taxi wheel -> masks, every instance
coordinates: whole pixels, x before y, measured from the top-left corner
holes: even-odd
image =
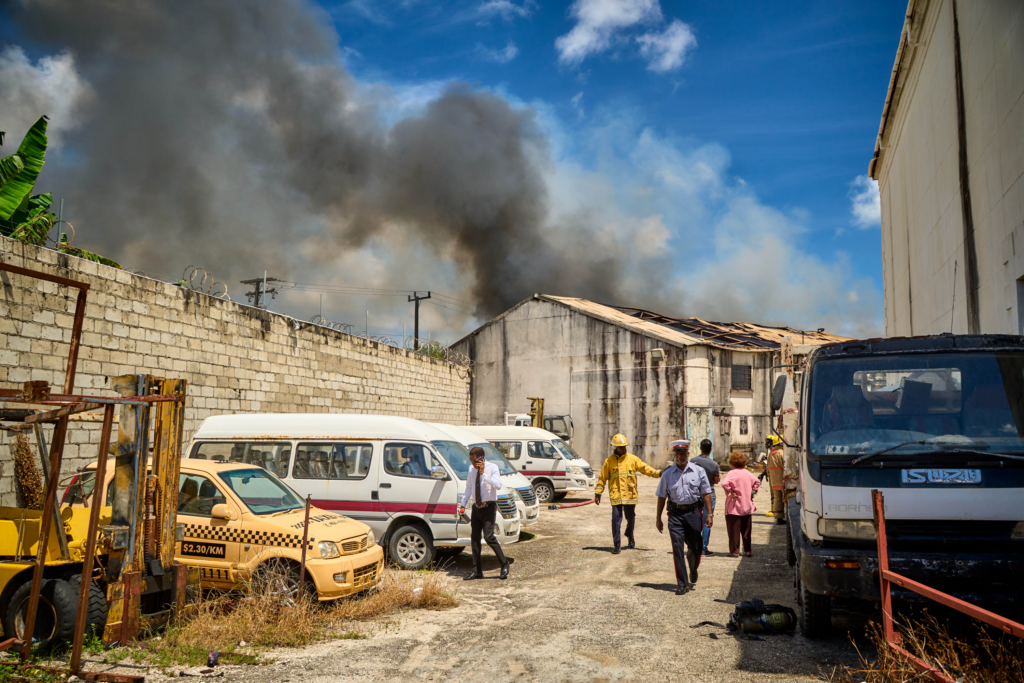
[[[267,596],[285,605],[292,606],[296,604],[299,593],[299,587],[300,571],[298,566],[288,561],[278,558],[264,562],[256,572],[256,582],[257,589]],[[314,596],[316,592],[315,584],[307,572],[305,579],[304,591],[307,596]]]
[[[389,544],[389,555],[402,569],[411,570],[418,570],[424,568],[433,561],[435,552],[430,536],[421,527],[409,525],[402,527],[392,534]]]
[[[538,499],[541,504],[548,504],[554,499],[555,493],[552,485],[546,481],[540,481],[533,484],[534,490]]]

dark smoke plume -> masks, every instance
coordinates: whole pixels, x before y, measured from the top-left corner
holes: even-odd
[[[176,279],[184,266],[196,262],[232,283],[270,266],[279,277],[309,282],[310,273],[329,268],[332,258],[377,236],[408,230],[427,246],[426,260],[447,252],[466,265],[479,315],[493,316],[538,290],[616,302],[618,273],[611,259],[591,257],[579,225],[552,225],[544,172],[551,159],[532,110],[513,107],[500,97],[465,86],[451,87],[419,114],[388,125],[388,94],[356,82],[342,66],[341,50],[328,16],[311,2],[286,0],[252,2],[183,0],[27,0],[10,14],[27,43],[50,53],[69,50],[94,95],[78,126],[65,137],[68,151],[48,163],[39,185],[66,199],[85,246],[161,278]],[[317,237],[317,255],[302,257],[291,246]],[[547,235],[560,230],[560,249],[553,249]]]

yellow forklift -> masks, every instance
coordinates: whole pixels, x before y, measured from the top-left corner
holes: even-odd
[[[33,645],[51,646],[71,640],[71,672],[86,680],[138,683],[143,677],[81,671],[82,640],[90,629],[108,644],[126,644],[164,624],[184,610],[191,597],[198,595],[200,573],[174,561],[176,542],[180,542],[183,530],[176,522],[179,471],[184,417],[185,381],[130,374],[110,379],[116,396],[85,396],[72,393],[88,284],[45,273],[0,263],[0,269],[16,276],[39,279],[79,290],[63,391],[55,394],[46,382],[27,382],[19,389],[0,389],[0,427],[13,435],[17,477],[23,500],[31,497],[34,506],[0,508],[0,618],[4,630],[0,651],[20,647],[21,665],[27,665]],[[63,451],[72,415],[103,410],[95,481],[103,481],[107,466],[115,469],[107,497],[111,507],[61,507],[57,499]],[[43,472],[27,465],[31,450],[25,433],[33,431]],[[53,424],[50,445],[46,445],[42,424]],[[116,436],[113,440],[115,410],[119,412]],[[19,666],[11,662],[0,662],[0,666]],[[10,408],[19,403],[33,408]]]

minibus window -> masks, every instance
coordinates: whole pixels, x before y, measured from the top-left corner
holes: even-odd
[[[560,455],[551,443],[546,441],[528,441],[528,457],[555,459],[559,459]]]
[[[366,478],[369,471],[372,455],[372,443],[325,442],[299,444],[296,452],[295,465],[292,478],[299,479],[359,480]]]
[[[495,441],[491,444],[508,460],[518,460],[522,453],[522,442],[518,441]]]
[[[432,478],[431,472],[433,467],[444,467],[435,455],[424,445],[411,443],[390,443],[385,446],[384,453],[384,464],[385,472],[392,475],[423,478]]]
[[[203,459],[218,462],[233,462],[244,463],[264,468],[276,475],[283,477],[287,474],[291,445],[287,442],[246,442],[213,441],[209,442],[201,442],[194,447],[190,456],[193,459]]]
[[[486,461],[495,464],[498,468],[501,476],[518,473],[517,471],[496,448],[486,441],[482,443],[474,444],[469,447],[470,449],[480,447],[485,453],[485,457]]]

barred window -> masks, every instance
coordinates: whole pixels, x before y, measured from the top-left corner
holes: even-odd
[[[742,435],[746,435],[749,433],[748,422],[748,417],[739,417],[739,433]]]
[[[752,391],[751,370],[751,366],[747,365],[732,365],[732,375],[731,388],[735,391]]]

